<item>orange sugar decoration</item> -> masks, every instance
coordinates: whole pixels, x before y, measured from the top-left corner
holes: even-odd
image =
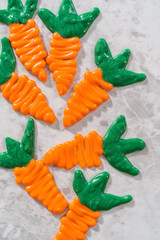
[[[85,235],[88,231],[88,226],[92,227],[96,225],[96,220],[100,217],[100,213],[97,211],[93,211],[91,210],[87,207],[80,203],[78,197],[76,197],[73,202],[69,204],[69,210],[66,215],[67,216],[62,217],[60,221],[61,221],[61,226],[60,224],[59,232],[55,235],[57,236],[51,240],[72,240],[70,239],[79,240],[83,240],[85,239]]]
[[[104,81],[102,77],[102,70],[98,69],[90,73],[89,71],[84,74],[84,79],[74,86],[74,92],[71,96],[71,98],[67,103],[67,107],[64,111],[64,115],[63,122],[64,127],[67,127],[74,124],[80,120],[91,111],[94,110],[105,101],[109,99],[109,94],[108,96],[107,90],[111,90],[113,87],[113,85],[109,83]]]
[[[38,76],[41,81],[47,81],[47,75],[45,70],[44,69],[46,65],[46,63],[45,59],[48,53],[44,50],[44,46],[42,42],[42,38],[40,37],[39,36],[40,31],[38,27],[34,26],[37,25],[33,19],[29,19],[26,23],[27,24],[14,23],[10,25],[9,26],[10,30],[10,34],[9,39],[11,43],[12,46],[15,50],[16,55],[19,56],[20,61],[22,62],[27,70],[31,70],[33,74]]]
[[[103,154],[103,147],[102,149],[103,142],[103,138],[94,131],[91,131],[89,134],[84,137],[80,134],[76,134],[75,136],[75,140],[73,140],[66,142],[62,144],[59,144],[51,149],[45,154],[44,159],[43,159],[46,164],[51,165],[55,165],[60,168],[64,168],[68,170],[69,170],[78,164],[79,164],[81,168],[86,168],[84,167],[92,168],[93,166],[98,167],[101,165],[101,160],[99,156]]]
[[[50,53],[46,60],[46,61],[49,66],[50,71],[53,72],[53,79],[54,79],[56,83],[56,87],[58,91],[59,95],[63,95],[66,93],[72,82],[76,73],[77,60],[74,60],[77,56],[79,50],[80,50],[81,46],[79,42],[79,38],[77,37],[68,38],[64,38],[59,34],[54,32],[53,37],[53,38],[50,43],[51,48]]]
[[[27,193],[29,193],[32,198],[37,199],[42,202],[44,206],[48,208],[48,210],[56,214],[60,214],[64,212],[68,204],[67,200],[64,197],[59,191],[57,187],[54,182],[52,174],[49,171],[48,166],[46,166],[42,160],[36,161],[33,158],[26,167],[17,167],[14,169],[14,173],[16,177],[16,183],[26,185],[25,189]]]
[[[12,106],[15,111],[21,111],[22,114],[26,115],[30,114],[31,115],[39,120],[42,120],[48,123],[52,124],[55,122],[56,118],[54,114],[52,109],[49,107],[47,102],[46,101],[46,96],[42,93],[41,92],[40,88],[36,86],[36,84],[33,80],[29,80],[27,76],[23,75],[18,78],[18,76],[16,73],[12,73],[12,77],[4,84],[0,87],[2,91],[2,96],[7,99],[12,103]]]

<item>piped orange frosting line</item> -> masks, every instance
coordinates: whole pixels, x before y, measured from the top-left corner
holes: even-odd
[[[36,25],[35,21],[33,19],[29,19],[26,24],[23,24],[15,23],[9,26],[10,28],[10,34],[9,39],[11,42],[12,47],[15,48],[15,52],[17,56],[19,56],[20,61],[22,62],[27,70],[31,70],[33,74],[38,76],[41,81],[47,81],[47,75],[45,70],[44,69],[46,65],[46,61],[44,60],[47,55],[47,53],[44,49],[44,45],[42,44],[42,40],[39,36],[40,31],[38,30],[40,29],[35,26]]]
[[[48,105],[46,101],[46,96],[42,93],[41,92],[40,88],[36,86],[36,84],[33,80],[29,80],[27,76],[23,75],[18,78],[18,76],[16,73],[12,73],[12,77],[4,84],[1,87],[2,92],[2,96],[7,99],[12,103],[12,106],[15,111],[21,111],[22,114],[26,115],[30,114],[39,120],[44,120],[45,122],[53,124],[55,122],[56,118],[52,110]]]
[[[55,235],[57,236],[51,240],[83,240],[85,239],[85,235],[88,231],[88,226],[92,227],[96,225],[96,219],[100,217],[100,213],[97,211],[95,212],[91,210],[82,204],[80,202],[78,198],[76,197],[73,202],[69,204],[69,210],[66,215],[67,216],[62,217],[60,221],[61,221],[61,225],[59,229],[59,232]]]
[[[42,160],[36,161],[33,158],[26,167],[17,167],[14,169],[14,173],[16,177],[16,183],[26,185],[25,189],[27,193],[29,193],[32,198],[37,199],[46,207],[52,212],[56,214],[60,214],[64,212],[68,204],[67,200],[64,197],[59,191],[57,187],[54,182],[52,174],[49,171],[48,166],[46,166]]]
[[[56,146],[52,148],[45,154],[44,159],[43,159],[46,164],[51,165],[55,165],[60,168],[65,168],[69,170],[78,164],[79,164],[81,168],[87,167],[90,168],[94,166],[98,168],[101,164],[101,160],[99,156],[103,154],[103,147],[102,149],[103,142],[103,138],[94,131],[91,131],[89,134],[84,137],[80,134],[76,134],[75,136],[75,140],[72,140]]]
[[[111,90],[113,87],[113,85],[109,83],[104,81],[102,77],[102,70],[98,69],[90,73],[89,71],[85,73],[84,78],[84,79],[74,86],[74,92],[71,97],[71,98],[67,103],[67,107],[64,111],[64,115],[63,122],[64,127],[67,127],[74,124],[80,120],[91,111],[94,110],[105,101],[109,99],[109,94],[108,96],[107,90]]]
[[[49,66],[50,71],[53,72],[53,79],[54,79],[56,83],[56,87],[60,96],[66,93],[72,82],[76,73],[76,69],[77,63],[75,59],[81,47],[78,37],[69,38],[65,38],[61,37],[58,33],[53,33],[53,38],[50,43],[51,48],[50,53],[46,60],[46,61]]]

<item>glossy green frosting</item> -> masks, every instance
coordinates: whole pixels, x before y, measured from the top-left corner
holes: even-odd
[[[75,37],[79,37],[79,38],[83,37],[95,19],[96,19],[100,12],[98,8],[95,8],[89,12],[79,15],[77,13],[73,3],[72,0],[63,0],[61,4],[57,15],[56,15],[47,9],[43,8],[38,10],[38,14],[41,19],[46,26],[52,33],[56,32],[60,34],[62,37],[66,38]]]
[[[113,58],[108,45],[104,38],[103,40],[102,38],[97,41],[95,48],[95,62],[98,67],[102,70],[103,74],[103,78],[105,81],[110,83],[117,87],[129,85],[138,82],[145,80],[146,76],[145,74],[132,72],[128,70],[125,69],[129,59],[131,53],[129,49],[126,49],[118,55],[114,57]]]
[[[0,22],[2,22],[8,24],[19,23],[24,24],[26,23],[28,19],[32,18],[32,17],[34,14],[35,13],[38,1],[39,0],[26,0],[26,2],[24,6],[23,5],[21,1],[22,0],[8,0],[8,5],[7,10],[0,10]]]
[[[98,174],[94,177],[88,182],[86,180],[81,170],[76,170],[74,175],[73,186],[74,190],[78,197],[81,203],[86,206],[90,209],[94,211],[105,210],[105,211],[117,206],[128,202],[132,200],[132,196],[131,195],[127,195],[123,197],[121,197],[105,193],[104,193],[109,177],[109,173],[107,172],[103,172]]]
[[[121,137],[126,130],[126,123],[124,115],[120,115],[112,124],[107,132],[103,138],[103,144],[104,154],[108,162],[115,168],[121,171],[129,174],[134,176],[139,174],[139,170],[132,165],[125,155],[134,152],[138,150],[141,150],[145,148],[145,142],[142,140],[137,138],[129,139],[121,139]]]
[[[22,140],[20,143],[12,139],[7,137],[6,140],[6,142],[7,152],[0,153],[0,167],[6,168],[23,167],[27,165],[34,156],[34,152],[35,132],[35,128],[34,121],[31,117],[28,121]]]
[[[16,61],[12,48],[8,39],[4,37],[4,38],[1,39],[2,49],[0,57],[0,85],[4,84],[5,83],[11,78],[12,72],[14,72],[16,65]]]

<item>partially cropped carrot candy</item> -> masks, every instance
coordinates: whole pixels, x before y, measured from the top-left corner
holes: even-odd
[[[122,134],[126,131],[126,123],[124,115],[120,115],[112,124],[108,130],[104,137],[102,137],[95,132],[96,131],[92,131],[84,137],[82,135],[78,134],[75,135],[75,139],[56,146],[50,149],[45,155],[43,160],[46,164],[51,165],[55,165],[60,168],[64,168],[68,170],[79,164],[82,169],[86,167],[90,168],[95,167],[100,167],[101,163],[100,155],[104,154],[108,162],[114,167],[120,171],[127,173],[134,176],[139,174],[139,170],[135,167],[130,162],[125,155],[136,151],[144,149],[146,143],[142,140],[137,138],[129,139],[121,139]]]
[[[48,208],[48,210],[56,214],[60,214],[64,212],[68,204],[66,199],[64,197],[59,191],[53,179],[53,177],[48,168],[42,160],[36,161],[33,159],[34,155],[35,130],[34,122],[33,119],[29,119],[27,125],[24,135],[20,143],[10,138],[6,138],[6,142],[7,152],[0,153],[0,167],[7,168],[14,168],[14,173],[16,177],[16,183],[25,185],[26,187],[25,189],[27,193],[29,193],[32,198],[37,199],[42,202],[44,206]]]
[[[19,56],[20,61],[22,62],[27,70],[31,70],[33,74],[38,76],[41,81],[47,81],[47,75],[45,69],[46,63],[45,59],[47,55],[47,53],[44,48],[41,37],[39,37],[40,30],[36,25],[35,20],[31,19],[35,12],[37,5],[38,0],[26,0],[24,7],[21,0],[8,0],[8,6],[7,10],[0,10],[0,21],[9,25],[10,33],[9,39],[12,46],[15,50],[16,55]]]
[[[91,131],[89,134],[84,137],[80,134],[75,134],[75,139],[61,144],[59,144],[52,148],[45,154],[44,159],[43,159],[46,164],[51,165],[55,165],[60,168],[66,168],[64,169],[69,170],[71,169],[75,166],[79,164],[81,168],[85,168],[86,167],[90,168],[94,166],[98,168],[101,164],[101,160],[99,156],[103,154],[103,147],[102,149],[103,142],[103,138],[94,131]]]
[[[94,177],[88,182],[86,180],[83,174],[80,170],[76,170],[73,182],[73,186],[74,190],[78,197],[75,198],[74,201],[69,204],[69,210],[66,214],[66,216],[62,217],[60,221],[61,223],[59,231],[56,235],[52,240],[85,240],[85,235],[88,231],[88,227],[92,227],[96,225],[96,221],[100,216],[100,211],[107,211],[115,207],[129,202],[132,200],[132,196],[128,195],[121,197],[105,193],[104,192],[107,183],[109,178],[109,172],[103,172],[99,174]]]
[[[72,82],[76,73],[76,69],[77,63],[75,59],[81,47],[79,42],[79,38],[83,37],[95,19],[96,19],[100,12],[98,8],[95,8],[90,12],[79,15],[78,16],[72,0],[62,0],[62,2],[58,12],[57,16],[50,11],[46,9],[39,9],[37,13],[47,27],[53,34],[53,38],[50,43],[51,48],[50,53],[46,60],[50,70],[53,74],[53,79],[55,80],[57,89],[60,96],[66,93]]]
[[[99,39],[95,47],[95,61],[98,67],[98,69],[92,72],[87,71],[84,75],[84,79],[74,86],[74,92],[71,96],[67,103],[67,107],[64,112],[63,125],[67,127],[74,124],[82,119],[86,115],[91,111],[96,110],[98,106],[102,104],[105,101],[109,99],[109,94],[105,91],[111,90],[115,86],[119,87],[129,85],[138,82],[143,81],[146,77],[146,75],[141,73],[136,73],[126,70],[125,68],[128,62],[131,53],[129,49],[124,50],[124,51],[115,57],[112,57],[111,53],[106,41],[103,39]]]
[[[11,102],[14,110],[17,111],[21,111],[22,114],[26,115],[30,114],[39,120],[42,120],[48,123],[52,124],[55,122],[56,118],[54,114],[52,109],[48,106],[48,104],[46,100],[46,96],[42,93],[41,92],[40,88],[36,86],[36,84],[33,80],[29,80],[27,76],[23,75],[19,77],[18,76],[14,71],[15,70],[16,62],[14,54],[12,50],[9,42],[7,38],[2,38],[1,43],[2,41],[2,52],[0,58],[0,88],[2,91],[2,96],[7,99]]]

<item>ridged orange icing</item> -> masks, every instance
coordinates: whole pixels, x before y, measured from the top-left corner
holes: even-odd
[[[62,144],[59,144],[48,151],[45,155],[44,159],[43,159],[46,164],[51,165],[55,165],[60,168],[65,168],[69,170],[78,164],[78,162],[82,169],[86,166],[89,168],[94,167],[92,166],[98,167],[101,165],[101,161],[99,157],[99,155],[103,155],[103,147],[102,149],[103,142],[103,138],[94,131],[93,131],[84,137],[80,134],[76,134],[75,136],[75,140],[73,140],[66,142]]]
[[[44,120],[45,122],[53,124],[54,123],[56,118],[52,110],[48,105],[46,101],[46,96],[42,93],[41,92],[40,88],[36,86],[36,84],[33,80],[29,80],[27,76],[25,75],[20,76],[18,80],[18,76],[16,73],[12,73],[12,77],[4,84],[1,87],[3,97],[7,99],[13,104],[12,106],[15,111],[19,111],[20,110],[22,114],[26,115],[30,114],[39,120]]]
[[[80,120],[92,110],[94,110],[105,101],[108,100],[109,96],[104,90],[111,90],[113,87],[113,85],[109,83],[104,81],[102,77],[102,70],[98,69],[90,73],[89,71],[84,74],[84,79],[74,86],[74,92],[72,95],[70,100],[68,100],[67,104],[67,108],[65,109],[64,114],[63,123],[64,127],[67,127],[74,124]]]
[[[19,56],[20,61],[22,62],[27,70],[31,70],[33,74],[37,75],[41,81],[47,81],[47,75],[45,70],[44,69],[46,65],[46,61],[44,60],[47,55],[47,53],[44,49],[44,45],[42,44],[42,40],[39,36],[39,28],[35,27],[36,23],[33,19],[29,19],[26,24],[22,24],[16,23],[10,25],[10,34],[9,39],[11,42],[12,47],[15,48],[15,52],[17,56]]]
[[[67,200],[64,197],[59,191],[53,179],[53,177],[48,168],[44,163],[42,160],[36,161],[33,158],[26,167],[17,167],[14,169],[14,173],[16,177],[16,183],[26,185],[25,189],[27,193],[29,193],[32,198],[37,199],[46,207],[52,212],[56,214],[60,214],[64,212],[68,204]]]
[[[47,58],[46,61],[49,66],[50,71],[53,72],[53,79],[55,80],[57,89],[60,96],[66,93],[72,82],[76,73],[76,69],[77,63],[74,59],[77,55],[79,50],[80,50],[81,46],[79,42],[79,38],[77,37],[69,38],[65,38],[61,37],[58,33],[54,33],[53,36],[53,40],[51,40],[50,45],[51,47],[50,54]]]
[[[81,204],[78,198],[76,197],[73,202],[69,204],[69,210],[66,215],[67,216],[62,217],[60,221],[61,221],[61,225],[57,234],[55,238],[51,239],[54,240],[83,240],[85,239],[85,235],[88,231],[88,226],[90,226],[92,227],[96,225],[96,219],[99,218],[100,214],[98,211],[95,212],[91,210],[85,206]]]

